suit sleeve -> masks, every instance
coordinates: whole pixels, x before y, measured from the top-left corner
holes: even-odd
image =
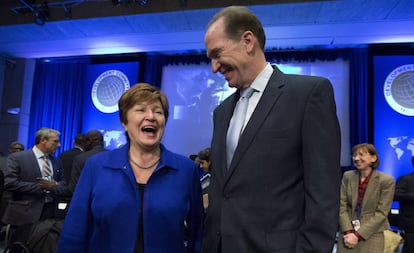
[[[338,226],[339,203],[341,174],[340,161],[341,139],[339,123],[337,118],[333,90],[331,83],[326,78],[317,78],[306,102],[302,127],[302,152],[304,172],[305,208],[305,219],[299,234],[297,252],[306,252],[331,253],[333,247]],[[309,83],[307,85],[313,85]]]
[[[62,197],[66,197],[71,196],[71,192],[68,189],[67,184],[67,180],[65,176],[64,169],[60,158],[55,158],[54,166],[56,166],[56,170],[55,170],[58,174],[54,175],[54,179],[59,183],[57,185],[51,188],[51,190],[55,197],[59,198]]]
[[[6,163],[4,185],[6,190],[14,192],[16,194],[30,194],[40,196],[44,194],[39,184],[36,180],[36,176],[35,172],[31,171],[22,171],[22,166],[21,162],[16,154],[12,154],[8,156]],[[38,175],[40,177],[40,171]]]
[[[73,162],[71,176],[71,178],[68,185],[69,191],[73,194],[78,183],[79,178],[83,167],[83,162],[76,158],[75,158]]]
[[[352,207],[350,203],[349,203],[347,190],[349,178],[350,177],[348,173],[346,171],[342,179],[340,195],[340,202],[339,221],[340,227],[342,231],[342,232],[350,230],[354,230],[351,222],[353,218],[352,216],[351,218],[352,211]]]

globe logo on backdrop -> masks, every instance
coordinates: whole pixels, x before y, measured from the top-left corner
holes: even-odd
[[[130,88],[130,84],[128,79],[126,75],[122,72],[117,70],[108,70],[99,75],[95,81],[92,88],[91,95],[94,106],[100,111],[104,113],[112,113],[118,111],[118,101],[122,94]]]
[[[414,63],[409,65],[403,65],[393,70],[387,77],[384,84],[384,95],[388,104],[389,104],[392,109],[401,114],[408,116],[414,116]]]

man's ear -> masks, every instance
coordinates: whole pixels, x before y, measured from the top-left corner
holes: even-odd
[[[249,53],[253,48],[256,40],[256,39],[251,31],[246,31],[242,33],[241,40],[243,44],[246,48]]]

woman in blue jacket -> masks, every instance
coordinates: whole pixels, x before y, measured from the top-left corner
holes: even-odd
[[[61,233],[57,253],[181,253],[185,252],[196,253],[200,252],[202,232],[203,216],[202,196],[198,172],[190,159],[167,150],[161,143],[169,111],[167,97],[151,85],[141,83],[134,86],[122,95],[118,103],[121,122],[127,134],[128,143],[119,149],[101,153],[90,158],[86,163],[77,186]]]

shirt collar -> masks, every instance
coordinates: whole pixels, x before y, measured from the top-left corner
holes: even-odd
[[[266,66],[255,79],[251,85],[252,88],[259,92],[263,92],[264,91],[269,80],[273,72],[273,69],[269,62]]]
[[[73,148],[78,149],[83,152],[84,152],[84,149],[82,147],[75,145],[76,146]]]
[[[47,157],[47,154],[44,154],[37,146],[33,146],[33,147],[32,149],[37,159],[39,159],[46,155]]]

